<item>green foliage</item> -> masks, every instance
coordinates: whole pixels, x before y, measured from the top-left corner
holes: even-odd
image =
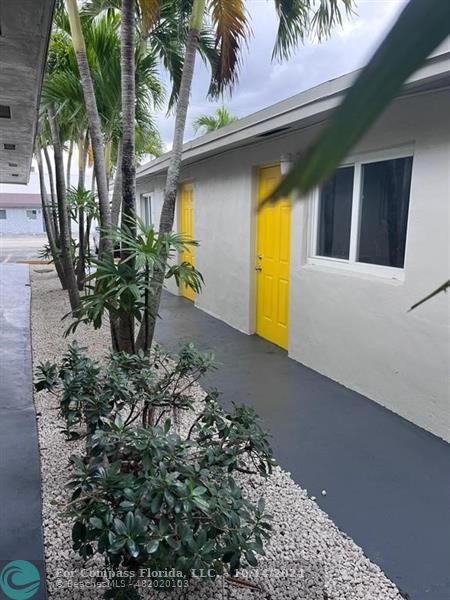
[[[83,189],[79,189],[74,186],[70,186],[66,192],[69,215],[73,221],[78,222],[78,215],[81,208],[84,212],[85,216],[91,220],[100,218],[99,217],[98,207],[95,194],[89,190]]]
[[[113,154],[117,156],[117,147],[121,134],[121,65],[120,42],[120,15],[112,11],[108,11],[94,20],[83,12],[82,24],[88,60],[94,87],[98,109],[105,140],[113,142]],[[66,139],[65,129],[74,123],[82,132],[86,127],[86,114],[83,94],[76,57],[73,48],[67,16],[64,12],[56,21],[56,28],[52,35],[49,48],[48,68],[42,91],[42,101],[45,108],[51,105],[56,106],[63,139]],[[157,152],[161,145],[161,141],[152,117],[153,109],[161,106],[164,98],[164,89],[158,75],[158,57],[150,41],[139,38],[136,42],[135,55],[136,105],[136,125],[139,152],[145,152],[147,145]]]
[[[112,423],[127,425],[138,420],[145,426],[152,426],[166,414],[177,415],[178,411],[192,408],[191,390],[194,384],[209,370],[216,368],[212,353],[199,353],[191,343],[183,346],[178,354],[173,356],[156,346],[150,357],[143,352],[133,355],[123,352],[116,352],[109,355],[106,368],[102,369],[98,362],[88,357],[84,350],[74,341],[64,355],[60,364],[41,363],[37,368],[35,384],[36,391],[46,390],[58,395],[60,415],[65,422],[64,433],[71,438],[79,437],[84,432],[89,433]]]
[[[266,514],[263,498],[256,505],[246,497],[235,474],[251,472],[265,477],[271,472],[274,463],[267,433],[262,429],[257,416],[251,408],[235,405],[230,412],[225,412],[218,403],[216,391],[206,395],[194,416],[192,390],[197,381],[215,365],[212,354],[198,352],[191,343],[182,348],[178,356],[172,356],[157,348],[151,356],[113,353],[103,368],[75,344],[71,344],[60,365],[40,364],[35,385],[37,390],[47,390],[58,395],[66,433],[71,437],[84,431],[87,436],[84,456],[71,457],[72,468],[68,485],[73,492],[67,510],[73,520],[72,537],[74,549],[85,559],[97,554],[103,555],[106,565],[116,571],[147,569],[160,572],[175,570],[175,576],[162,574],[159,583],[171,587],[178,582],[186,583],[194,570],[204,569],[212,577],[227,573],[234,574],[244,560],[253,567],[257,564],[257,557],[264,554],[264,544],[270,535],[270,516]],[[139,598],[135,578],[121,581],[127,587],[109,588],[105,598]],[[181,433],[174,425],[181,410],[192,415],[190,428]]]
[[[209,133],[219,129],[238,120],[238,118],[232,115],[225,106],[221,106],[211,115],[202,115],[196,118],[193,122],[193,127],[195,132],[201,131],[203,133]]]
[[[81,322],[91,324],[97,329],[101,327],[106,312],[113,321],[124,315],[141,322],[149,316],[148,298],[156,292],[155,275],[159,270],[164,270],[164,279],[174,278],[178,285],[183,284],[200,293],[203,280],[201,273],[192,265],[186,262],[178,264],[174,263],[179,253],[188,247],[198,246],[198,242],[184,237],[176,233],[158,234],[152,225],[147,226],[137,217],[131,226],[124,225],[114,228],[109,234],[114,243],[121,247],[124,258],[117,262],[111,259],[91,260],[96,270],[86,278],[88,292],[81,300],[81,306],[74,321],[68,329],[67,334],[73,333]]]
[[[450,33],[450,3],[446,0],[411,0],[406,6],[392,29],[350,89],[344,100],[318,138],[305,155],[293,167],[267,199],[273,201],[289,194],[293,189],[297,189],[302,193],[306,193],[331,175],[354,145],[359,141],[398,93],[405,82],[423,63],[429,55]]]
[[[192,569],[213,569],[219,574],[237,571],[244,556],[251,566],[257,564],[257,555],[264,554],[263,545],[270,532],[269,516],[265,514],[263,501],[256,506],[246,498],[233,476],[233,469],[222,467],[220,447],[210,448],[206,440],[192,439],[187,441],[173,431],[169,420],[163,427],[159,426],[148,429],[135,426],[110,432],[99,430],[92,436],[88,462],[74,459],[74,469],[70,482],[73,491],[71,513],[74,519],[73,536],[75,549],[84,557],[90,557],[96,550],[105,556],[107,564],[124,569],[137,565],[159,571],[175,569],[188,578]],[[252,442],[248,434],[246,442]]]
[[[303,42],[307,36],[321,40],[329,35],[334,26],[342,24],[342,13],[350,15],[354,5],[353,0],[321,0],[317,3],[313,0],[275,0],[275,6],[279,22],[276,43],[273,50],[273,57],[282,60],[288,59],[293,51]]]

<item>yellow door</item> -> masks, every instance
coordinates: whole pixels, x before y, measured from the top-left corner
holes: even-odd
[[[193,194],[192,184],[184,183],[179,187],[179,207],[180,223],[179,232],[185,237],[189,239],[193,239],[194,233],[193,227],[194,217]],[[180,260],[195,265],[195,260],[194,247],[189,247],[181,253]],[[184,285],[182,285],[180,289],[182,296],[193,301],[195,298],[195,292],[190,288]]]
[[[290,214],[291,210],[290,199],[286,198],[273,205],[267,204],[258,211],[257,222],[257,249],[256,266],[257,288],[256,334],[286,349],[288,345],[288,311],[289,287],[290,233]],[[281,179],[280,166],[260,168],[258,186],[258,205],[265,198]]]

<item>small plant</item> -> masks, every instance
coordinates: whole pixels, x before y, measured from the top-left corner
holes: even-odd
[[[218,403],[218,392],[210,392],[195,408],[191,388],[215,364],[212,355],[198,352],[192,344],[184,346],[176,358],[157,348],[151,357],[141,354],[112,353],[104,368],[90,358],[75,344],[71,344],[60,365],[40,364],[35,385],[37,390],[47,390],[59,395],[61,415],[65,421],[65,432],[71,437],[84,431],[86,443],[84,456],[72,456],[72,470],[68,484],[73,493],[66,509],[73,519],[72,537],[74,549],[84,558],[102,554],[109,571],[126,571],[135,575],[109,586],[105,598],[139,598],[139,579],[157,578],[151,584],[167,590],[186,583],[194,573],[201,570],[211,578],[224,574],[234,575],[244,559],[252,566],[257,565],[257,557],[264,554],[264,544],[270,535],[270,516],[266,514],[264,500],[254,503],[245,496],[235,474],[252,473],[265,477],[270,474],[274,463],[268,437],[253,409],[235,405],[230,412],[225,412]],[[182,412],[191,416],[189,425],[175,427],[175,421]]]
[[[155,425],[170,414],[176,422],[179,411],[192,409],[192,386],[209,370],[216,367],[212,353],[199,353],[192,344],[183,345],[178,355],[171,355],[157,346],[150,356],[142,351],[135,355],[122,352],[110,353],[106,367],[101,369],[100,364],[86,355],[85,350],[74,341],[68,348],[60,364],[42,363],[37,368],[35,386],[36,391],[46,390],[58,396],[60,413],[65,422],[64,434],[73,439],[105,427],[105,423],[115,420],[119,415],[126,426],[139,421],[145,427]]]
[[[81,305],[66,333],[74,333],[80,323],[93,325],[95,329],[100,328],[106,315],[108,314],[114,349],[126,351],[130,354],[135,354],[140,350],[149,351],[151,347],[150,322],[156,317],[151,308],[151,300],[159,285],[159,276],[163,281],[173,277],[178,286],[184,284],[197,293],[201,291],[203,280],[201,273],[191,264],[187,262],[177,263],[177,255],[187,248],[198,246],[198,242],[176,233],[158,234],[152,225],[148,226],[139,218],[128,219],[128,224],[113,228],[105,235],[107,239],[111,239],[114,245],[121,248],[122,258],[117,262],[111,258],[90,261],[96,269],[86,279],[87,294],[81,298]],[[135,323],[139,324],[139,333],[135,335]]]

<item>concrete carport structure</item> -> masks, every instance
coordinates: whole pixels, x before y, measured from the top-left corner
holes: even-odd
[[[0,4],[0,183],[28,183],[36,128],[41,86],[44,72],[54,4],[54,0],[2,0]]]
[[[30,327],[30,295],[28,266],[23,265],[0,265],[0,535],[0,572],[9,561],[22,560],[32,561],[41,573],[40,589],[33,597],[37,600],[47,599],[41,517],[41,486],[39,452],[35,410],[33,402]],[[54,0],[0,0],[0,189],[6,191],[3,183],[28,183],[36,131],[40,95],[51,28]]]

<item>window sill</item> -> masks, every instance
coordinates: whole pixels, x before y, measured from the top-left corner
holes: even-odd
[[[336,259],[325,259],[317,257],[310,257],[302,268],[308,270],[313,270],[337,274],[341,274],[368,279],[381,279],[398,285],[403,284],[405,277],[405,271],[402,269],[362,263],[348,263],[347,261]]]

